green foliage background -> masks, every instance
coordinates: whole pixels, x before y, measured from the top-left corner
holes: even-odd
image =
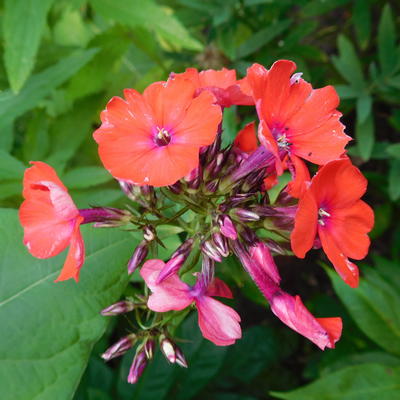
[[[0,390],[2,399],[150,400],[181,399],[252,400],[256,399],[331,400],[335,399],[392,400],[400,398],[400,226],[398,222],[400,194],[400,7],[398,1],[363,0],[6,0],[1,3],[0,120],[0,267]],[[370,181],[366,200],[375,208],[376,218],[370,257],[361,264],[363,275],[359,290],[349,290],[323,261],[323,255],[315,253],[305,261],[279,257],[286,290],[300,294],[316,315],[344,317],[344,334],[336,349],[322,352],[275,319],[251,282],[232,259],[221,266],[221,271],[236,290],[236,307],[243,318],[244,336],[235,346],[221,349],[202,339],[193,316],[183,323],[178,336],[193,339],[181,344],[191,366],[187,371],[171,366],[158,354],[138,384],[131,387],[125,380],[133,354],[106,366],[99,357],[106,347],[127,330],[124,318],[109,321],[99,315],[99,310],[132,289],[124,267],[138,240],[132,235],[116,231],[83,230],[89,251],[80,282],[52,283],[65,255],[47,261],[33,259],[24,248],[15,209],[20,205],[22,175],[30,160],[42,160],[54,166],[79,207],[125,204],[121,192],[111,177],[101,166],[91,134],[99,123],[99,113],[109,99],[128,86],[141,90],[154,80],[166,79],[170,71],[180,72],[191,65],[200,68],[236,68],[242,76],[253,61],[267,66],[280,58],[292,59],[314,87],[334,84],[342,99],[340,107],[348,133],[355,138],[348,152]],[[228,142],[248,120],[247,111],[232,109],[226,111],[224,128]],[[175,249],[178,237],[170,232],[167,241]]]

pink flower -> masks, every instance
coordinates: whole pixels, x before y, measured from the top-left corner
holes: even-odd
[[[232,298],[232,293],[226,284],[222,281],[216,278],[209,284],[203,275],[199,273],[197,283],[192,287],[181,281],[176,272],[158,284],[157,281],[160,271],[164,268],[165,264],[162,260],[153,259],[146,262],[141,269],[141,275],[152,292],[148,300],[147,304],[150,309],[157,312],[165,312],[173,310],[182,310],[195,302],[198,312],[198,321],[200,329],[204,337],[219,346],[224,346],[233,344],[237,339],[241,338],[240,317],[232,308],[212,298],[212,296],[216,296],[228,298]]]

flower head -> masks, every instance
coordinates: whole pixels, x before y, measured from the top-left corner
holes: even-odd
[[[303,258],[311,248],[317,235],[321,242],[322,248],[343,280],[352,287],[358,287],[358,267],[347,258],[359,260],[367,255],[370,242],[367,233],[372,229],[374,221],[373,211],[365,202],[359,199],[366,192],[367,182],[361,173],[349,160],[344,159],[331,162],[320,169],[316,176],[314,176],[308,189],[300,200],[295,219],[295,226],[291,236],[291,245],[296,256]]]
[[[216,278],[209,283],[207,277],[203,277],[203,274],[199,274],[197,282],[193,287],[189,286],[180,279],[177,274],[173,274],[158,284],[157,281],[158,275],[165,265],[163,261],[154,259],[146,262],[140,271],[141,275],[152,292],[147,304],[150,309],[157,312],[165,312],[173,310],[182,310],[195,302],[198,312],[198,323],[203,336],[219,346],[224,346],[232,344],[241,337],[240,318],[238,314],[230,307],[212,298],[214,296],[232,298],[232,293],[225,283]]]
[[[32,166],[25,171],[23,185],[23,194],[24,200],[19,211],[20,222],[24,229],[24,243],[32,255],[39,258],[47,258],[55,256],[70,246],[68,254],[62,270],[56,281],[61,281],[73,278],[78,282],[80,269],[84,261],[84,245],[80,230],[80,225],[84,219],[70,197],[67,190],[52,167],[42,162],[31,162]]]
[[[166,82],[156,82],[147,87],[142,95],[132,89],[124,90],[125,100],[119,97],[113,97],[101,114],[102,126],[94,132],[94,138],[99,146],[99,155],[105,167],[115,178],[139,185],[166,186],[174,183],[189,173],[199,165],[199,147],[209,145],[214,141],[221,118],[221,108],[214,104],[215,98],[210,92],[205,91],[195,97],[196,87],[192,82],[186,79],[170,79]]]

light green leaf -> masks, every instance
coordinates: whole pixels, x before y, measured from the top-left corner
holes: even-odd
[[[243,58],[255,52],[264,46],[278,36],[283,32],[291,25],[292,21],[288,19],[282,20],[274,24],[270,25],[255,33],[248,39],[237,48],[236,57],[238,59]]]
[[[361,90],[365,87],[365,83],[361,63],[357,55],[353,45],[347,37],[343,35],[338,35],[338,42],[339,56],[332,57],[333,64],[337,70],[347,82],[348,82],[357,90]]]
[[[344,99],[348,99],[357,98],[359,95],[359,91],[354,88],[350,85],[335,85],[335,88],[339,96],[342,100]]]
[[[390,164],[389,175],[389,183],[388,190],[390,199],[394,201],[398,200],[400,197],[400,159],[395,159],[397,160],[392,160]]]
[[[377,364],[363,364],[363,365],[348,367],[326,376],[304,387],[285,393],[272,392],[271,394],[279,399],[290,400],[393,400],[400,397],[400,368],[392,368]]]
[[[399,159],[400,159],[400,143],[394,143],[396,144],[392,144],[387,147],[386,150],[387,153],[394,158]]]
[[[364,124],[369,115],[370,115],[372,107],[372,97],[369,95],[363,95],[359,97],[358,96],[356,105],[357,115],[357,123],[360,124]]]
[[[95,10],[106,19],[112,19],[122,24],[133,27],[143,26],[156,31],[162,37],[178,48],[182,47],[186,49],[200,51],[203,47],[201,43],[192,37],[186,29],[174,15],[172,10],[162,7],[151,0],[142,1],[118,0],[119,1],[109,0],[89,0]]]
[[[6,181],[0,182],[0,200],[8,198],[14,196],[23,194],[22,193],[22,179],[17,180],[19,181]]]
[[[35,161],[44,159],[48,152],[49,148],[49,141],[48,128],[49,122],[47,117],[44,111],[40,110],[39,112],[36,112],[28,122],[28,124],[22,148],[25,161]]]
[[[91,186],[95,186],[109,181],[113,179],[112,175],[110,175],[106,169],[102,167],[94,166],[90,166],[86,167],[80,167],[73,169],[69,171],[64,175],[62,179],[64,184],[69,188],[73,189],[80,188],[86,188]]]
[[[53,0],[6,0],[5,4],[3,28],[5,45],[4,46],[4,60],[7,73],[11,88],[16,94],[22,88],[33,68],[37,51],[39,46],[41,37],[46,23],[46,17]]]
[[[360,280],[360,284],[357,289],[353,289],[346,285],[336,273],[331,270],[328,270],[329,275],[337,294],[348,310],[354,321],[367,336],[388,352],[400,356],[400,297],[398,289],[382,278],[376,271],[371,268],[363,267],[365,277]]]
[[[370,157],[373,149],[375,140],[374,127],[374,123],[372,113],[368,114],[368,115],[363,123],[360,123],[357,117],[356,128],[356,134],[355,134],[357,142],[357,146],[359,153],[363,160],[367,161]]]
[[[54,258],[43,260],[36,259],[29,254],[22,244],[22,230],[19,224],[16,210],[2,209],[0,213],[0,243],[2,257],[0,263],[1,276],[0,289],[0,327],[1,343],[0,384],[3,400],[25,400],[29,399],[52,400],[71,399],[88,361],[93,345],[102,336],[108,321],[99,314],[100,310],[118,299],[128,282],[126,263],[135,245],[129,233],[111,229],[94,229],[90,227],[82,227],[86,249],[86,259],[81,274],[79,284],[72,280],[64,282],[54,283],[65,258],[65,253]]]
[[[377,39],[378,43],[378,57],[381,70],[384,75],[389,75],[395,70],[398,63],[397,57],[396,46],[396,34],[394,22],[391,8],[389,4],[386,4],[384,8],[379,22],[378,29],[378,35]]]
[[[9,179],[7,180],[16,179],[22,179],[25,168],[24,164],[16,158],[4,151],[0,149],[0,179]]]
[[[60,61],[56,64],[37,74],[32,76],[21,91],[17,95],[8,90],[0,93],[0,120],[3,119],[10,121],[21,115],[27,111],[37,106],[38,102],[41,100],[57,87],[63,83],[73,75],[94,56],[97,51],[95,48],[89,50],[76,52]]]

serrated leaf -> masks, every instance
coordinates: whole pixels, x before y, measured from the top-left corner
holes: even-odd
[[[95,10],[106,19],[113,19],[122,24],[133,27],[143,26],[149,29],[153,29],[165,39],[178,48],[182,48],[199,51],[203,48],[202,44],[191,36],[187,30],[173,14],[172,10],[161,7],[152,0],[148,0],[140,2],[134,2],[127,0],[121,0],[117,1],[111,0],[89,0]]]
[[[377,364],[363,364],[363,365],[348,367],[326,376],[304,387],[285,393],[271,392],[271,394],[277,398],[287,400],[392,400],[398,398],[400,394],[400,368],[392,368]]]
[[[36,259],[29,254],[22,244],[22,228],[20,227],[16,210],[2,209],[0,213],[0,243],[2,257],[0,263],[1,276],[0,287],[0,325],[1,343],[0,384],[3,400],[24,400],[28,399],[55,400],[71,399],[88,361],[93,345],[103,334],[108,321],[99,314],[100,310],[119,298],[129,279],[126,270],[126,262],[131,253],[134,243],[129,233],[108,229],[95,229],[86,226],[82,228],[86,247],[86,258],[78,284],[73,281],[54,283],[65,258],[65,253],[51,259],[43,260]]]
[[[23,89],[16,95],[9,90],[3,91],[0,95],[0,119],[10,121],[21,115],[27,111],[37,106],[38,102],[41,100],[57,87],[63,83],[73,75],[94,56],[97,51],[96,49],[75,52],[71,55],[61,60],[56,64],[39,73],[32,76],[27,82]]]
[[[287,19],[275,23],[255,33],[237,48],[236,55],[236,59],[243,58],[255,52],[267,44],[287,29],[291,25],[292,21]]]
[[[344,304],[355,322],[366,335],[380,346],[391,354],[400,355],[400,297],[398,290],[380,276],[377,271],[371,268],[363,267],[365,277],[360,280],[360,284],[357,289],[353,289],[346,285],[335,272],[328,270],[328,273],[336,293]]]
[[[345,35],[339,34],[337,43],[339,51],[339,56],[332,57],[332,60],[335,67],[345,80],[351,84],[356,90],[361,90],[365,87],[365,83],[362,68],[361,63],[357,55],[353,45],[349,39]]]
[[[44,29],[47,14],[54,0],[6,0],[5,4],[3,29],[4,33],[4,60],[7,73],[11,88],[16,94],[20,90],[29,76],[33,68],[42,33]]]
[[[386,4],[382,12],[378,27],[378,34],[377,38],[378,44],[378,57],[381,70],[384,75],[390,75],[396,68],[398,64],[396,48],[396,34],[394,22],[391,8],[389,4]]]
[[[396,159],[397,160],[392,160],[390,164],[389,175],[389,181],[388,190],[390,199],[394,201],[398,200],[400,197],[400,160]]]
[[[357,123],[360,124],[364,124],[369,115],[370,115],[372,107],[372,97],[369,95],[363,95],[359,97],[358,96],[356,105],[357,115]]]
[[[365,119],[364,123],[360,123],[357,118],[356,127],[356,134],[355,134],[357,142],[357,147],[359,151],[361,158],[365,161],[369,160],[371,155],[375,140],[374,127],[374,123],[372,113],[370,113]]]

